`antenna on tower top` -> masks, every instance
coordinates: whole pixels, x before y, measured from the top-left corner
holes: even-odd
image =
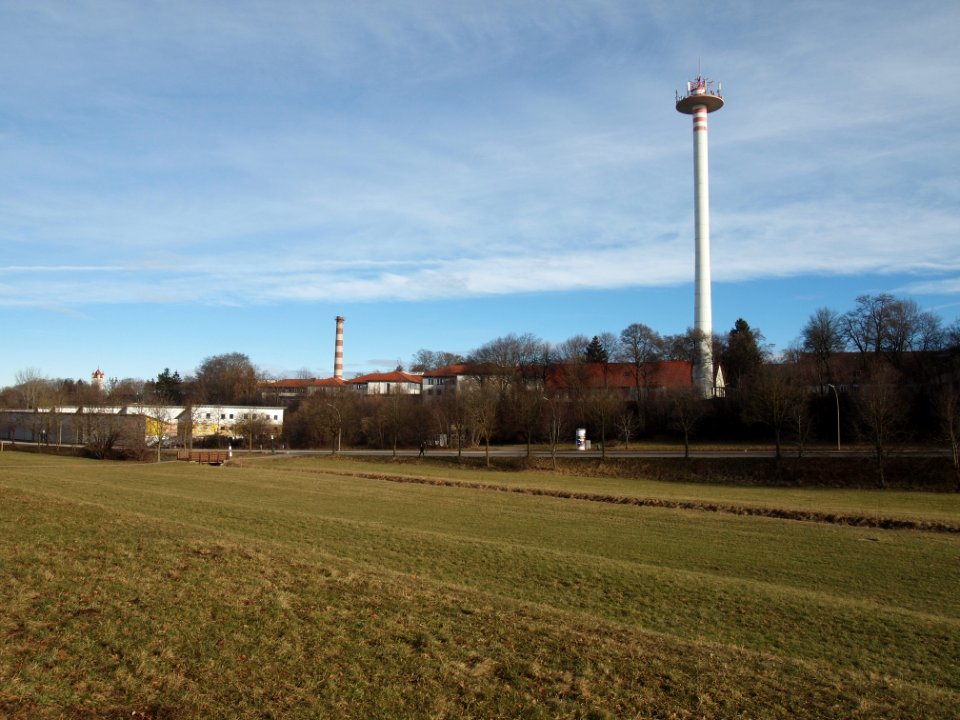
[[[675,98],[677,111],[687,114],[693,114],[695,107],[704,106],[707,112],[713,112],[723,106],[723,100],[719,82],[716,93],[710,87],[714,85],[714,81],[704,77],[698,59],[698,75],[692,80],[687,82],[685,95],[681,97],[677,93]]]

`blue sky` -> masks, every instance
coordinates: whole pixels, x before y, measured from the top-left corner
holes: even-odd
[[[253,1],[5,0],[0,9],[0,385],[12,384],[16,371],[32,367],[54,377],[86,378],[97,366],[113,377],[153,377],[166,366],[187,375],[211,354],[241,351],[270,373],[333,373],[334,316],[345,315],[345,372],[390,369],[422,348],[465,353],[502,334],[531,332],[553,343],[645,323],[664,333],[681,332],[693,323],[693,180],[690,118],[674,111],[674,93],[698,72],[722,81],[727,105],[709,118],[714,330],[724,332],[741,316],[783,350],[818,306],[847,311],[861,292],[906,295],[951,322],[960,316],[960,146],[957,140],[960,8],[944,2],[640,2],[636,0]]]

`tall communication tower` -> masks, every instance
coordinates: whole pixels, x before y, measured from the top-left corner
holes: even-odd
[[[712,317],[710,252],[709,196],[707,114],[720,109],[724,104],[719,85],[716,93],[711,90],[712,82],[699,74],[695,79],[687,83],[687,94],[676,96],[676,110],[682,113],[692,115],[694,147],[695,233],[695,286],[694,329],[700,333],[700,349],[694,364],[693,375],[694,384],[704,397],[712,397],[715,391],[714,368],[712,354]]]

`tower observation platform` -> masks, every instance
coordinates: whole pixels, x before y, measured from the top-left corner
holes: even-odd
[[[684,114],[693,115],[698,107],[703,106],[709,114],[723,107],[724,103],[722,95],[710,91],[710,86],[712,82],[698,75],[695,79],[687,83],[687,94],[683,96],[677,95],[676,100],[676,110]]]

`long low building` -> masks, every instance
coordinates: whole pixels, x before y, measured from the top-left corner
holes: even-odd
[[[121,406],[63,407],[0,410],[0,439],[18,442],[38,442],[46,444],[85,444],[106,433],[123,435],[127,441],[141,440],[149,444],[171,440],[185,444],[191,440],[212,436],[247,437],[253,435],[278,435],[283,431],[284,407],[207,405],[191,407],[138,405]]]
[[[133,441],[148,441],[148,417],[137,414],[127,414],[109,409],[87,410],[80,408],[56,408],[43,410],[29,409],[0,409],[0,439],[16,442],[37,443],[48,445],[79,445],[103,441],[106,437],[124,441],[120,444],[128,444]]]
[[[251,428],[256,426],[278,435],[282,430],[285,408],[278,406],[263,407],[232,405],[198,405],[185,410],[177,416],[178,436],[183,437],[191,436],[197,438],[219,435],[235,437],[245,437]]]
[[[372,373],[356,377],[348,381],[351,388],[362,395],[420,395],[423,379],[422,375],[411,374],[401,371],[394,371],[387,373]]]

